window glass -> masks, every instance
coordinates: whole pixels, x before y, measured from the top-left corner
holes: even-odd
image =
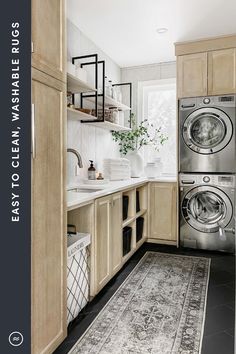
[[[158,81],[146,82],[140,85],[140,90],[142,94],[141,98],[142,104],[140,108],[141,112],[139,116],[139,120],[147,119],[156,128],[160,127],[162,133],[168,136],[168,140],[161,146],[157,152],[152,146],[143,147],[144,161],[152,162],[156,157],[160,157],[163,164],[163,173],[168,174],[175,175],[177,170],[176,161],[177,163],[176,148],[176,113],[176,85],[175,80],[162,80]]]

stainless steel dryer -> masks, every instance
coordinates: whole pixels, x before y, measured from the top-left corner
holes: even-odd
[[[236,173],[235,148],[235,131],[236,109],[236,95],[228,95],[226,96],[218,96],[191,98],[187,98],[179,100],[179,170],[181,173],[190,172],[203,173],[201,172],[214,173]]]
[[[200,174],[196,175],[190,174],[180,174],[180,244],[185,247],[212,250],[226,251],[234,253],[235,247],[235,219],[234,214],[235,202],[235,176],[231,175],[206,175]]]

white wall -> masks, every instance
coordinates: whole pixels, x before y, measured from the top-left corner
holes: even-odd
[[[110,132],[100,128],[96,128],[90,125],[84,124],[77,121],[68,120],[67,146],[78,150],[82,157],[84,168],[79,170],[79,176],[75,176],[76,157],[72,154],[68,152],[68,164],[67,169],[68,173],[67,184],[72,185],[81,181],[81,179],[87,177],[87,171],[89,164],[89,160],[94,160],[96,168],[98,171],[102,172],[103,160],[106,157],[120,157],[117,144],[113,140]],[[67,36],[68,56],[68,60],[75,56],[98,53],[100,59],[106,61],[106,75],[115,83],[121,81],[121,74],[120,67],[103,52],[88,38],[69,20],[67,22]]]
[[[132,101],[132,111],[137,118],[137,112],[138,104],[137,106],[138,92],[138,83],[140,82],[152,80],[156,80],[174,78],[176,77],[176,62],[169,62],[167,63],[163,63],[147,65],[133,67],[121,68],[121,78],[122,82],[132,82],[132,92],[133,96]]]

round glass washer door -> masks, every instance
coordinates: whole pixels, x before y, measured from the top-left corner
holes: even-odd
[[[222,191],[214,187],[208,186],[200,186],[194,188],[187,193],[184,198],[182,204],[182,213],[187,223],[195,229],[202,232],[216,232],[219,230],[219,226],[223,228],[227,226],[231,219],[233,215],[233,211],[232,204],[230,200],[226,194]]]
[[[210,154],[215,153],[223,149],[230,141],[232,137],[233,131],[233,127],[230,119],[227,114],[220,110],[215,108],[200,108],[189,115],[186,119],[183,126],[183,138],[188,147],[192,150],[198,153],[203,154]]]

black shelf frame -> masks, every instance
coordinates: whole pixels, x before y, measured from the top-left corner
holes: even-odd
[[[94,94],[89,94],[84,92],[80,93],[80,104],[82,109],[84,104],[84,99],[91,98],[95,98],[94,102],[95,106],[94,108],[95,112],[95,119],[93,120],[82,120],[81,123],[105,122],[105,61],[103,60],[98,60],[98,54],[89,54],[91,55],[87,55],[72,57],[72,64],[75,64],[76,59],[77,60],[93,58],[93,60],[80,63],[81,69],[85,66],[87,66],[94,65],[95,83],[95,89]],[[128,82],[130,83],[120,83],[111,85],[114,87],[117,86],[129,86],[130,104],[130,118],[129,123],[131,129],[131,120],[132,110],[131,112],[132,104],[132,83]],[[102,68],[102,93],[98,93],[98,74],[99,66],[103,67]],[[96,119],[98,115],[98,97],[102,97],[102,104],[103,116],[102,114],[103,119]],[[75,101],[75,94],[72,94],[72,102],[74,105]]]
[[[113,87],[120,86],[129,86],[129,90],[130,104],[129,103],[130,111],[130,119],[129,121],[130,125],[130,129],[132,126],[131,127],[132,123],[131,125],[132,121],[131,123],[132,111],[132,83],[130,82],[126,82],[128,83],[124,83],[112,84]]]

